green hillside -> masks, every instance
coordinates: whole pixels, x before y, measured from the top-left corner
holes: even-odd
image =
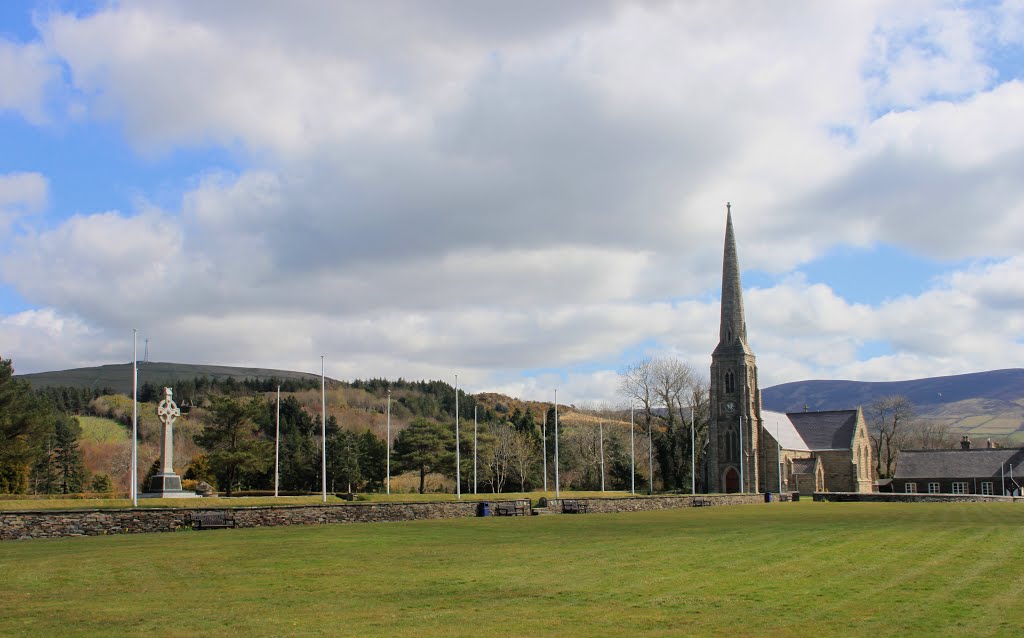
[[[148,362],[138,365],[138,382],[140,386],[148,382],[154,384],[203,377],[241,381],[249,379],[311,380],[320,378],[319,374],[272,369],[159,362]],[[132,365],[131,362],[84,368],[27,374],[15,376],[27,380],[35,388],[62,386],[81,388],[110,388],[121,393],[130,394],[132,389]]]
[[[110,418],[81,415],[76,417],[82,429],[81,441],[86,442],[100,443],[113,442],[127,442],[131,439],[125,426]]]

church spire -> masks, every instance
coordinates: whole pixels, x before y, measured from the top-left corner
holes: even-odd
[[[745,352],[749,352],[747,341],[745,318],[744,314],[740,273],[735,239],[731,214],[731,204],[727,202],[727,219],[723,263],[721,302],[720,338],[719,348],[727,348],[738,347]]]

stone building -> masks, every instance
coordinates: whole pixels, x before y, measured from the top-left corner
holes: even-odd
[[[706,468],[708,492],[799,491],[803,493],[818,491],[870,492],[872,488],[872,451],[863,414],[860,409],[785,414],[762,410],[756,358],[748,343],[739,266],[730,205],[727,205],[727,218],[724,250],[719,343],[713,352],[710,374],[710,418]]]
[[[933,450],[905,450],[901,452],[891,485],[892,491],[907,493],[975,494],[988,495],[1020,495],[1024,477],[1024,448],[972,448],[966,436],[961,449]]]

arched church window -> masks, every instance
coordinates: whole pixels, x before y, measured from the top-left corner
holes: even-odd
[[[731,371],[727,371],[725,375],[725,391],[729,393],[735,392],[735,373]]]
[[[738,432],[735,424],[731,424],[726,427],[723,436],[723,442],[724,460],[729,461],[736,461],[739,457]]]

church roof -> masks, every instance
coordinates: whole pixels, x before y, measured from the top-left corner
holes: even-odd
[[[954,478],[999,477],[1002,471],[1000,466],[1012,465],[1015,477],[1024,476],[1024,467],[1017,468],[1024,463],[1024,448],[980,448],[978,449],[922,450],[907,450],[901,452],[895,473],[895,479],[934,478]]]
[[[809,447],[794,426],[787,414],[764,410],[761,414],[764,428],[769,435],[778,439],[783,449],[787,450],[810,451]]]
[[[857,410],[841,410],[839,411],[793,412],[786,415],[807,446],[811,450],[836,450],[851,449],[854,433],[857,423]]]

